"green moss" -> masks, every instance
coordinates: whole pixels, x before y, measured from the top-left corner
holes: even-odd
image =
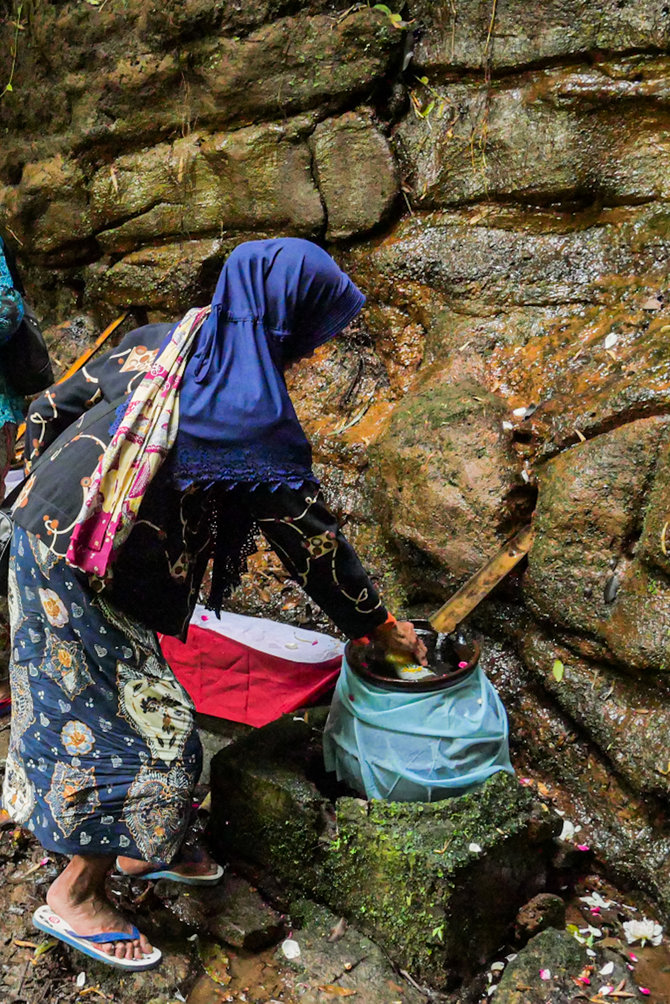
[[[519,908],[541,881],[553,829],[548,814],[536,817],[531,797],[513,776],[499,772],[470,794],[437,803],[395,803],[342,797],[336,803],[336,833],[325,826],[331,805],[303,775],[307,750],[317,734],[303,722],[288,716],[220,752],[213,762],[213,827],[225,853],[255,862],[292,895],[315,897],[372,938],[400,966],[437,985],[444,985],[447,972],[463,972],[474,960],[495,950]]]

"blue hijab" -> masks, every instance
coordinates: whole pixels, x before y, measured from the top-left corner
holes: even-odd
[[[282,483],[296,485],[314,479],[310,447],[290,401],[283,374],[286,365],[308,354],[341,331],[359,312],[366,298],[323,249],[304,239],[284,238],[246,242],[235,248],[222,268],[212,302],[212,311],[197,336],[194,350],[186,368],[180,391],[179,428],[170,463],[172,479],[182,488],[194,483]]]

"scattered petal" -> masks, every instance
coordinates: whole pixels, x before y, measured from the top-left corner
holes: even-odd
[[[603,966],[600,970],[599,973],[604,976],[609,975],[614,971],[614,962],[610,961]]]
[[[587,844],[579,844],[577,845],[576,845],[578,850],[585,852],[590,850],[590,846]]]
[[[521,418],[525,417],[527,408],[521,407],[513,410],[513,415],[516,417]]]
[[[629,958],[630,958],[632,962],[637,962],[639,961],[637,956],[633,953],[629,953]]]
[[[618,336],[613,333],[609,333],[605,339],[604,344],[605,349],[610,349],[614,347],[618,340]]]
[[[473,842],[468,845],[468,850],[473,853],[479,853],[483,850],[480,845],[474,842]]]
[[[566,819],[563,823],[562,829],[559,835],[559,839],[563,841],[572,841],[576,832],[576,827],[571,821]]]
[[[287,938],[282,943],[281,948],[285,958],[291,960],[299,958],[301,954],[300,946],[297,941]]]
[[[83,971],[78,974],[75,982],[76,986],[81,989],[85,986],[86,980],[86,973]]]
[[[647,941],[656,946],[661,943],[663,935],[663,927],[652,919],[644,918],[640,920],[632,920],[624,922],[623,928],[626,939],[629,944],[639,940],[643,946]]]
[[[504,968],[504,962],[500,961],[496,961],[490,966],[491,972],[501,972]]]
[[[551,971],[548,969],[541,969],[539,972],[540,977],[543,981],[547,981],[551,979]]]
[[[597,992],[597,996],[606,996],[612,993],[614,989],[614,985],[602,985]]]
[[[514,428],[513,423],[512,423],[508,421],[504,421],[503,420],[502,425],[503,430],[508,431],[512,430]]]
[[[640,992],[640,993],[646,996],[650,995],[650,989],[649,989],[645,987],[640,987],[638,988]]]
[[[593,891],[590,895],[580,897],[580,900],[589,906],[603,909],[607,909],[613,905],[614,905],[614,901],[606,899],[597,892]]]
[[[533,782],[531,778],[524,777],[519,779],[519,783],[523,786],[529,786],[533,784]]]

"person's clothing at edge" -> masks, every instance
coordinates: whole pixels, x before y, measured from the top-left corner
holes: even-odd
[[[7,343],[16,332],[24,316],[23,287],[11,254],[0,236],[0,348]],[[3,372],[0,360],[0,430],[7,424],[14,426],[22,422],[25,411],[25,398],[15,393]],[[8,465],[0,471],[0,478],[3,485]],[[15,428],[10,433],[15,434]]]
[[[26,449],[34,470],[14,516],[19,526],[12,549],[14,583],[10,600],[13,632],[12,676],[19,699],[16,703],[3,799],[12,818],[34,830],[45,844],[66,853],[102,854],[116,851],[163,863],[171,859],[182,836],[188,799],[195,780],[196,735],[192,723],[192,704],[161,656],[146,643],[147,630],[182,634],[194,606],[208,557],[215,556],[213,607],[237,581],[255,531],[259,528],[306,591],[350,638],[368,634],[385,622],[387,612],[355,554],[322,501],[310,467],[300,485],[283,484],[280,467],[297,444],[306,463],[300,427],[283,401],[283,363],[338,333],[321,314],[319,328],[302,321],[294,344],[285,332],[278,345],[257,316],[253,325],[260,353],[275,366],[274,378],[256,390],[255,403],[270,393],[276,422],[254,427],[245,441],[256,446],[279,424],[283,429],[269,466],[249,483],[250,466],[241,480],[216,480],[211,469],[200,483],[201,467],[185,489],[182,478],[167,462],[149,485],[131,534],[115,560],[113,581],[96,596],[84,576],[68,567],[63,559],[89,477],[110,438],[110,425],[163,342],[170,326],[150,325],[130,333],[119,346],[43,396],[30,408]],[[148,842],[139,820],[151,820],[152,807],[169,792],[159,840]],[[253,273],[265,283],[279,255],[275,242],[252,242],[249,260],[268,250],[265,266]],[[306,275],[316,251],[328,275],[333,260],[309,243],[287,241],[291,252],[304,254]],[[338,314],[338,324],[348,322],[361,307],[362,295],[347,288],[350,307]],[[123,768],[121,790],[108,791],[110,763]],[[126,747],[125,756],[105,750],[111,721],[115,739]],[[326,285],[342,281],[338,270],[329,273]],[[224,337],[230,320],[222,302]],[[306,291],[318,293],[317,280]],[[110,716],[109,693],[115,714]]]
[[[24,312],[23,297],[24,289],[12,255],[0,236],[0,350],[16,332],[23,318]],[[13,458],[17,424],[23,421],[25,410],[25,399],[13,391],[3,371],[0,360],[0,496],[4,496],[4,486]],[[8,666],[8,640],[9,628],[5,601],[3,597],[0,601],[0,697],[4,697],[7,692]]]

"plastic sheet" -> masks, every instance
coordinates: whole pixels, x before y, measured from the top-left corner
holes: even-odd
[[[338,779],[366,797],[398,801],[435,801],[462,794],[480,784],[493,773],[503,770],[514,774],[509,758],[507,715],[498,694],[478,664],[470,674],[443,690],[419,693],[406,693],[382,688],[355,675],[345,657],[324,734],[324,756],[326,769],[336,771]]]

